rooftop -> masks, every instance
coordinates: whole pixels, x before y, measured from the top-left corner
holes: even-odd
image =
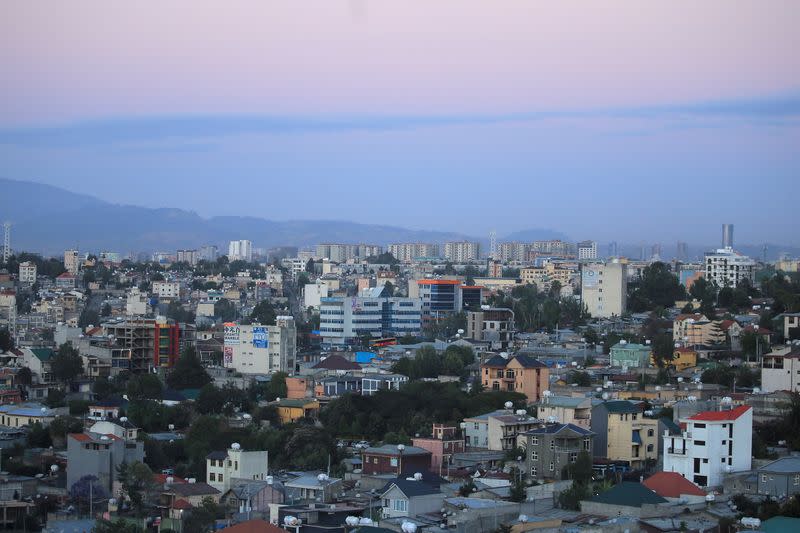
[[[676,472],[658,472],[642,482],[644,486],[653,491],[660,496],[666,498],[678,498],[682,495],[704,496],[707,494],[696,485]]]
[[[622,482],[609,490],[590,499],[590,501],[612,505],[635,507],[640,507],[645,504],[658,504],[665,503],[668,501],[640,483],[632,482]]]
[[[748,406],[739,406],[730,410],[720,411],[712,411],[700,412],[689,418],[689,420],[698,421],[732,421],[737,419],[752,408]]]

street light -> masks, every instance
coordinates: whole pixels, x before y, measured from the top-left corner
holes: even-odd
[[[403,444],[398,444],[397,447],[398,453],[399,451],[398,468],[397,473],[399,478],[402,474],[402,460],[403,452],[405,449],[405,445]]]

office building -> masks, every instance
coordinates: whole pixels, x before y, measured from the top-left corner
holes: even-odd
[[[234,323],[225,323],[224,330],[223,365],[227,368],[231,368],[243,374],[266,374],[276,372],[282,372],[293,373],[295,366],[296,342],[296,326],[292,316],[277,316],[275,325],[262,325],[258,324],[246,325]]]
[[[26,261],[19,264],[19,274],[18,272],[19,282],[23,285],[32,285],[36,282],[37,278],[37,264],[31,261]]]
[[[733,248],[734,244],[733,236],[734,228],[734,224],[722,224],[722,248]]]
[[[480,257],[480,245],[478,242],[464,241],[459,241],[457,242],[449,242],[445,243],[444,252],[445,259],[454,263],[467,263],[473,261],[477,261]]]
[[[728,287],[735,288],[745,279],[749,281],[751,285],[754,284],[756,263],[750,258],[730,248],[723,248],[715,251],[707,252],[704,257],[705,267],[705,278],[709,281],[713,282],[719,287]]]
[[[401,337],[405,335],[417,336],[421,333],[422,310],[422,301],[417,298],[391,297],[362,297],[337,297],[321,298],[320,309],[320,333],[324,345],[344,345],[358,343],[361,337],[368,336],[373,338],[390,337]]]
[[[578,260],[591,260],[597,258],[597,243],[594,241],[584,241],[577,243],[577,252]]]
[[[228,260],[233,261],[240,260],[248,262],[252,262],[252,242],[249,240],[236,240],[231,242],[230,240],[228,252]]]
[[[603,318],[623,315],[627,307],[627,277],[626,264],[616,261],[582,265],[581,274],[581,296],[582,302],[586,307],[588,312],[592,317]]]
[[[477,310],[482,303],[484,295],[482,286],[464,286],[461,281],[452,279],[422,279],[409,281],[409,297],[422,300],[421,306],[423,318],[438,318],[450,313],[459,312],[466,309]]]
[[[397,243],[389,245],[388,250],[396,260],[403,262],[409,263],[421,258],[434,258],[439,256],[439,245],[428,243]]]
[[[79,251],[77,250],[68,250],[64,252],[64,266],[67,272],[74,275],[78,274],[80,266]]]
[[[701,487],[721,487],[724,475],[733,472],[747,471],[751,469],[753,417],[752,408],[748,406],[731,407],[730,397],[727,402],[722,402],[723,410],[700,412],[688,418],[679,420],[682,432],[676,436],[664,431],[664,445],[663,472],[676,472]]]

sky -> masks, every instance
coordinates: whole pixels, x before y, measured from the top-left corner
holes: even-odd
[[[245,215],[276,219],[337,219],[484,235],[495,229],[499,236],[529,228],[552,228],[576,239],[606,241],[717,243],[722,222],[735,223],[737,242],[800,245],[795,194],[800,154],[800,2],[759,0],[559,2],[517,1],[232,1],[109,2],[105,0],[46,3],[8,0],[0,4],[0,176],[52,184],[114,202],[155,207],[181,207],[206,215]]]

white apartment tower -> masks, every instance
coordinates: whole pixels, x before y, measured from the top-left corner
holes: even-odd
[[[224,330],[223,363],[226,368],[232,368],[243,374],[266,374],[280,371],[290,373],[294,371],[295,365],[296,341],[296,326],[292,316],[277,316],[275,325],[262,325],[258,324],[242,325],[235,323],[225,323]]]
[[[579,260],[589,260],[597,258],[597,243],[594,241],[582,241],[577,244],[577,254]]]
[[[584,264],[581,270],[581,299],[591,316],[605,318],[622,315],[626,311],[627,301],[627,265],[616,261],[611,262]]]
[[[20,283],[24,285],[31,285],[35,283],[37,279],[37,268],[36,263],[30,261],[26,261],[19,264],[19,274],[18,274]]]
[[[249,240],[237,240],[233,241],[230,241],[229,246],[228,257],[229,261],[241,260],[248,262],[252,262],[252,242]]]
[[[438,244],[422,243],[396,243],[389,245],[388,250],[394,258],[402,262],[413,262],[415,259],[423,257],[439,257],[439,248]]]
[[[741,281],[748,279],[752,285],[755,278],[755,271],[756,263],[749,257],[737,252],[731,248],[722,248],[705,254],[704,260],[705,264],[705,278],[716,283],[719,288],[726,287],[736,288]]]
[[[478,242],[464,241],[459,241],[455,242],[449,242],[445,243],[444,257],[449,261],[457,263],[464,263],[478,260],[480,256],[480,245]]]

